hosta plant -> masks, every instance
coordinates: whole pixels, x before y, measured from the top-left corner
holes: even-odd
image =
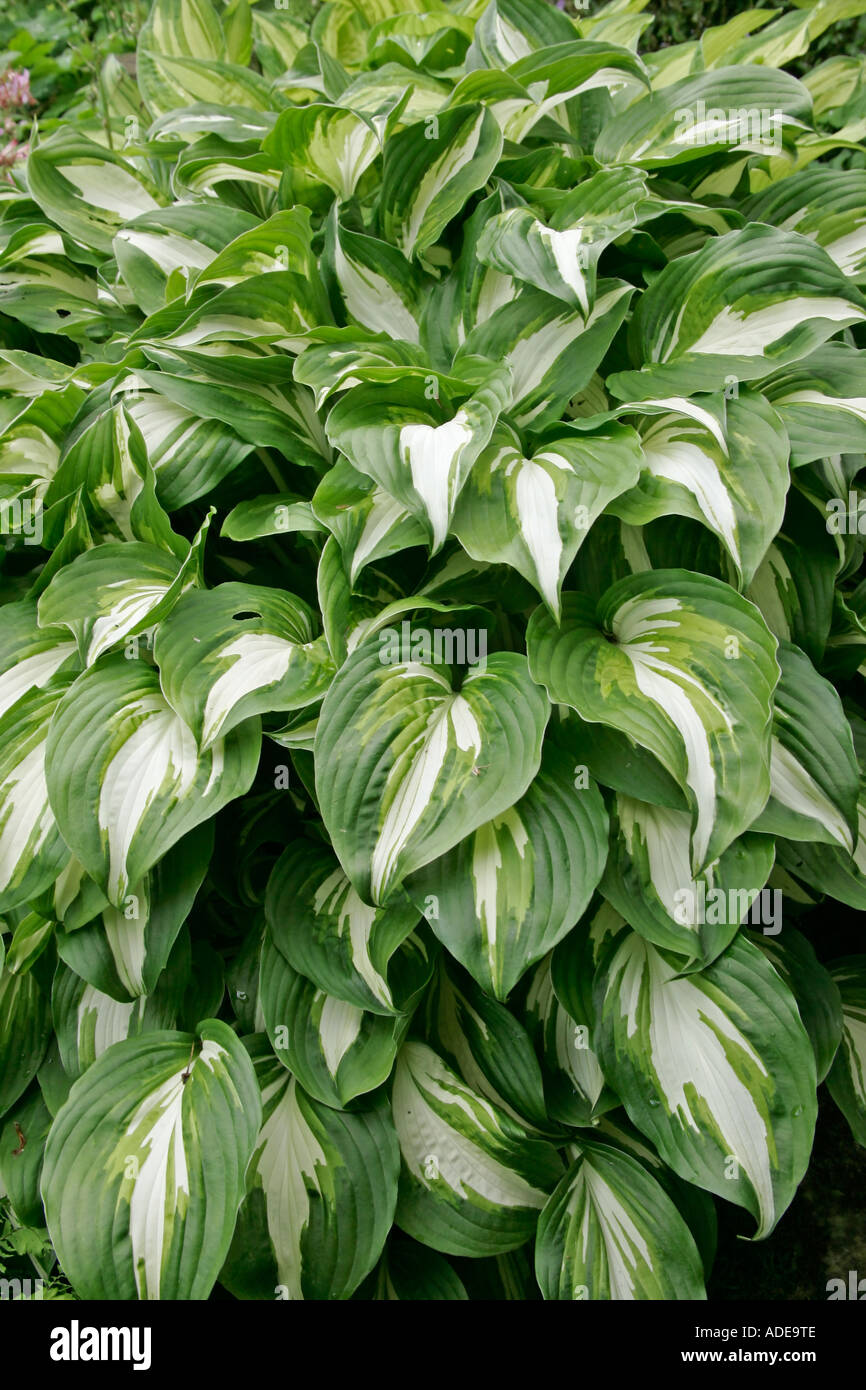
[[[640,56],[644,0],[618,0],[574,18],[541,0],[333,0],[310,12],[289,4],[156,0],[140,32],[135,70],[103,73],[107,115],[40,133],[0,194],[0,515],[4,537],[0,646],[0,1181],[23,1259],[47,1230],[61,1279],[83,1299],[266,1299],[703,1299],[712,1268],[717,1214],[738,1206],[740,1233],[770,1238],[808,1169],[821,1083],[866,1143],[866,958],[822,926],[866,905],[863,506],[858,484],[866,450],[866,59],[803,63],[810,41],[865,7],[857,0],[742,13],[699,39]]]

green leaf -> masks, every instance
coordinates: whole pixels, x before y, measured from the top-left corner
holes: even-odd
[[[767,801],[771,700],[778,677],[774,640],[754,607],[721,581],[682,570],[660,570],[625,578],[608,590],[596,606],[583,595],[569,595],[558,631],[546,611],[536,609],[526,634],[531,673],[546,686],[552,701],[572,705],[585,720],[614,726],[658,757],[686,794],[692,817],[691,864],[696,873],[713,861],[750,825]]]
[[[817,1109],[814,1055],[791,992],[760,951],[740,934],[714,964],[704,971],[681,977],[641,936],[631,933],[613,942],[596,982],[597,1042],[605,1075],[609,1076],[634,1124],[651,1140],[666,1163],[684,1179],[748,1209],[757,1219],[756,1239],[768,1236],[789,1204],[808,1164]]]
[[[341,224],[335,209],[326,225],[326,274],[332,281],[349,319],[370,332],[383,334],[412,343],[418,343],[425,282],[418,270],[390,243],[349,229]]]
[[[701,1260],[691,1232],[666,1192],[636,1159],[610,1145],[581,1138],[573,1146],[579,1157],[552,1194],[539,1219],[535,1259],[536,1273],[544,1298],[560,1300],[700,1300],[705,1298]]]
[[[315,744],[317,789],[324,822],[344,870],[364,901],[380,905],[409,874],[451,849],[484,822],[507,810],[526,790],[540,764],[541,739],[548,715],[546,700],[531,680],[524,657],[514,653],[495,653],[482,664],[473,664],[457,691],[441,665],[428,664],[433,640],[428,630],[409,627],[406,641],[392,628],[358,646],[336,675],[323,703]],[[452,656],[461,637],[468,648],[465,631],[444,629]]]
[[[323,696],[334,670],[322,640],[314,641],[311,614],[306,604],[289,593],[248,584],[224,584],[213,590],[187,593],[159,628],[154,641],[154,655],[159,668],[161,690],[168,702],[193,733],[203,753],[253,715],[268,711],[304,708]]]
[[[0,971],[0,1116],[5,1115],[26,1090],[40,1066],[51,1035],[51,1014],[49,1002],[33,971],[15,975],[5,965]]]
[[[490,1255],[517,1248],[532,1237],[547,1193],[561,1174],[561,1163],[551,1145],[531,1137],[525,1127],[462,1082],[428,1046],[412,1041],[401,1049],[393,1084],[392,1107],[403,1160],[396,1223],[404,1232],[443,1253],[470,1256]]]
[[[774,373],[761,386],[785,425],[791,444],[791,464],[796,467],[826,457],[828,433],[832,431],[834,446],[842,453],[866,452],[866,402],[863,395],[863,353],[845,342],[828,342],[806,358]]]
[[[44,1226],[44,1215],[39,1187],[45,1141],[53,1119],[45,1104],[38,1087],[33,1087],[8,1112],[0,1132],[0,1180],[7,1194],[12,1211],[23,1226]]]
[[[106,255],[111,254],[113,237],[123,224],[145,213],[154,212],[161,206],[154,187],[131,162],[70,127],[62,127],[40,141],[28,162],[28,182],[32,196],[49,219],[86,247]]]
[[[116,907],[121,908],[129,891],[178,839],[249,788],[256,771],[260,740],[257,720],[250,720],[200,754],[193,733],[162,696],[155,668],[118,656],[104,657],[73,683],[56,712],[49,731],[47,761],[48,796],[65,842]]]
[[[474,1090],[519,1122],[548,1133],[551,1127],[545,1108],[542,1074],[526,1030],[504,1006],[492,1000],[473,982],[443,957],[426,1002],[426,1039],[440,1057],[444,1058]]]
[[[295,497],[291,494],[268,494],[237,503],[226,518],[220,530],[221,536],[237,542],[245,542],[273,535],[282,535],[298,532],[311,533],[322,532],[324,528],[313,512],[311,504]]]
[[[809,941],[802,933],[788,927],[782,937],[762,936],[756,939],[794,995],[804,1025],[815,1053],[818,1082],[826,1078],[839,1048],[843,1032],[843,1010],[839,986],[827,968],[819,962]]]
[[[413,874],[406,887],[443,945],[462,963],[482,988],[504,1000],[522,975],[570,930],[587,906],[601,876],[607,851],[607,815],[599,791],[579,766],[570,763],[568,743],[551,737],[546,743],[540,771],[520,800],[464,837],[450,852]],[[486,779],[489,769],[484,769],[476,780]]]
[[[77,667],[76,645],[61,628],[40,628],[37,623],[37,605],[32,599],[23,599],[17,602],[4,604],[3,623],[0,633],[0,718],[4,715],[32,688],[42,688],[59,672]]]
[[[538,430],[560,419],[570,399],[590,381],[625,318],[634,289],[623,280],[600,280],[596,300],[589,314],[564,306],[562,302],[539,290],[525,289],[475,324],[458,351],[453,369],[459,373],[466,358],[481,356],[504,364],[512,372],[512,420],[520,427]]]
[[[354,1098],[376,1090],[389,1076],[409,1018],[377,1015],[329,994],[295,971],[277,948],[270,933],[266,932],[262,948],[259,999],[270,1042],[281,1063],[292,1072],[309,1095],[333,1108],[342,1109]]]
[[[367,565],[411,546],[426,544],[427,534],[424,525],[409,509],[353,466],[344,458],[340,458],[325,476],[314,494],[312,505],[316,517],[328,528],[339,544],[347,579],[352,586]]]
[[[73,1086],[52,1127],[46,1149],[42,1189],[49,1232],[65,1272],[81,1298],[135,1300],[206,1300],[221,1269],[244,1192],[244,1175],[262,1121],[259,1092],[250,1058],[227,1024],[211,1019],[201,1023],[195,1034],[163,1032],[117,1042],[102,1055]]]
[[[70,1078],[76,1079],[115,1043],[146,1033],[158,1032],[176,1027],[180,991],[176,981],[167,981],[165,987],[127,1003],[120,1003],[89,984],[61,963],[56,971],[52,988],[52,1013],[62,1064]]]
[[[203,882],[214,848],[213,825],[205,822],[173,846],[126,897],[121,909],[110,905],[101,894],[101,915],[81,926],[76,910],[70,913],[67,904],[75,876],[70,872],[61,892],[55,887],[55,906],[63,912],[65,929],[58,927],[56,938],[59,957],[93,988],[124,1004],[151,994],[168,962],[169,955]],[[86,903],[79,914],[83,917],[89,916]]]
[[[241,1208],[231,1248],[219,1279],[238,1297],[341,1300],[350,1297],[377,1259],[393,1220],[399,1172],[399,1151],[387,1100],[380,1094],[367,1109],[350,1112],[333,1110],[305,1094],[297,1082],[273,1056],[266,1041],[258,1037],[248,1043],[262,1094],[262,1125],[247,1173],[247,1195]]]
[[[642,97],[607,123],[595,143],[594,156],[601,164],[636,164],[650,167],[675,165],[729,149],[759,153],[780,152],[785,126],[795,127],[811,117],[811,98],[805,86],[787,72],[747,65],[723,67],[684,78]]]

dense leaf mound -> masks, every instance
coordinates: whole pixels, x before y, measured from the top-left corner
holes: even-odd
[[[866,451],[866,59],[803,60],[811,41],[864,6],[840,1],[742,14],[692,41],[639,56],[643,0],[619,0],[574,18],[540,0],[334,0],[303,23],[287,5],[155,0],[131,65],[105,64],[98,117],[40,124],[0,190],[0,909],[0,1164],[9,1269],[49,1242],[78,1298],[205,1299],[218,1283],[242,1299],[703,1299],[721,1204],[746,1208],[752,1235],[769,1237],[808,1169],[821,1082],[866,1143],[866,955],[831,960],[809,910],[822,898],[866,908],[863,510],[858,484]]]

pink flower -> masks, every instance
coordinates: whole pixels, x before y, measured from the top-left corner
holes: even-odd
[[[0,77],[0,109],[24,107],[35,104],[30,88],[30,79],[29,70],[18,70],[10,69]]]

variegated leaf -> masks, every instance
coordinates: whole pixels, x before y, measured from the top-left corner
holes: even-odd
[[[842,328],[866,320],[866,300],[841,273],[827,253],[804,236],[757,223],[709,240],[703,248],[669,263],[640,299],[630,329],[635,359],[646,364],[640,372],[619,372],[608,378],[607,388],[620,398],[632,400],[721,389],[730,377],[743,381],[758,379],[818,348]]]
[[[561,1300],[700,1300],[706,1297],[700,1256],[690,1230],[665,1191],[635,1158],[609,1144],[582,1138],[571,1146],[577,1160],[552,1194],[539,1219],[535,1259],[536,1273],[544,1298]]]
[[[522,799],[469,834],[448,853],[411,876],[407,887],[418,910],[423,912],[435,934],[484,989],[504,1000],[522,975],[572,927],[587,906],[601,876],[607,849],[607,816],[601,796],[583,768],[574,764],[567,744],[552,737],[546,744],[540,770]]]
[[[757,610],[721,581],[682,570],[657,570],[620,580],[595,605],[584,595],[569,595],[559,631],[545,611],[535,610],[526,636],[531,670],[555,702],[570,704],[586,720],[613,726],[658,757],[686,794],[692,816],[691,864],[696,873],[717,858],[752,822],[768,800],[771,698],[778,678],[774,641]]]
[[[395,245],[408,258],[422,258],[454,216],[460,211],[469,196],[486,183],[502,151],[502,136],[494,116],[483,106],[452,106],[431,120],[409,126],[385,142],[382,182],[380,192],[380,222],[385,239]]]
[[[858,833],[857,804],[860,778],[850,726],[835,688],[820,676],[804,653],[789,643],[782,643],[777,654],[782,674],[774,695],[774,714],[770,761],[771,796],[754,829],[796,840],[816,840],[839,845],[851,855]]]
[[[763,396],[742,387],[735,398],[643,402],[633,409],[650,417],[640,431],[644,470],[636,488],[613,501],[610,510],[631,525],[641,526],[662,516],[683,515],[704,522],[718,537],[730,555],[742,585],[748,585],[782,523],[789,480],[789,443],[782,421]],[[655,415],[667,405],[670,412]]]
[[[495,370],[473,395],[466,392],[460,404],[449,395],[440,399],[437,376],[411,377],[395,386],[359,385],[345,395],[331,411],[327,424],[328,439],[363,473],[368,475],[424,524],[434,553],[443,547],[458,498],[476,459],[489,441],[497,419],[507,400],[507,376]]]
[[[691,819],[686,812],[648,804],[617,793],[611,851],[600,890],[638,933],[660,948],[686,957],[689,968],[707,966],[726,948],[751,911],[769,930],[780,929],[778,898],[767,901],[764,888],[773,866],[774,846],[768,836],[746,833],[731,843],[719,858],[708,864],[702,872],[693,876],[690,859]]]
[[[378,1258],[393,1219],[399,1171],[399,1150],[387,1101],[381,1094],[366,1108],[350,1112],[331,1109],[306,1094],[293,1076],[275,1059],[266,1040],[259,1037],[247,1041],[262,1094],[262,1124],[247,1173],[247,1192],[220,1280],[237,1298],[341,1300],[350,1296]]]
[[[386,908],[372,908],[361,900],[332,853],[323,846],[301,841],[284,851],[270,875],[266,898],[266,912],[272,940],[293,967],[330,995],[363,1010],[388,1016],[403,1012],[407,1003],[429,979],[429,965],[424,965],[416,949],[400,950],[418,923],[419,913],[404,893],[395,894]],[[412,973],[421,966],[421,976]]]
[[[789,989],[760,951],[740,934],[723,955],[705,971],[682,976],[641,936],[631,933],[613,942],[596,982],[597,1040],[602,1064],[635,1124],[653,1142],[664,1160],[683,1178],[748,1209],[757,1219],[756,1239],[768,1236],[789,1204],[804,1173],[811,1148],[817,1107],[815,1065],[812,1049]]]
[[[390,1075],[399,1045],[409,1021],[408,1017],[375,1014],[327,993],[293,969],[266,932],[262,949],[259,998],[266,1027],[274,1052],[284,1067],[288,1068],[311,1097],[339,1110],[357,1096],[364,1095],[378,1088]]]
[[[76,669],[78,665],[76,644],[62,628],[45,628],[38,625],[36,603],[30,599],[4,604],[2,629],[0,633],[0,717],[6,714],[24,694],[34,688],[42,688],[58,673]]]
[[[341,201],[351,198],[360,178],[380,152],[380,141],[377,131],[367,118],[352,111],[323,103],[291,108],[281,113],[273,130],[264,141],[262,147],[265,152],[271,154],[284,166],[301,168],[314,179],[326,183]]]
[[[343,868],[364,901],[379,905],[410,873],[448,851],[480,825],[507,810],[525,792],[540,763],[541,739],[548,715],[546,701],[530,679],[524,658],[514,653],[497,653],[479,662],[480,651],[468,652],[468,640],[478,640],[479,634],[451,628],[431,631],[406,624],[408,640],[387,628],[355,649],[338,673],[325,698],[316,736],[316,780],[323,818]],[[469,660],[470,668],[458,691],[454,689],[442,656],[449,662]],[[449,652],[434,650],[436,636]]]
[[[244,1175],[261,1124],[261,1102],[253,1068],[246,1050],[226,1024],[213,1019],[204,1021],[195,1033],[161,1032],[117,1042],[105,1051],[73,1086],[52,1127],[47,1144],[42,1189],[49,1232],[64,1268],[80,1296],[97,1299],[137,1300],[207,1299],[220,1271],[244,1192]]]
[[[268,711],[304,708],[322,697],[334,671],[323,639],[314,640],[311,614],[306,604],[289,593],[248,584],[228,583],[213,590],[188,593],[160,625],[153,645],[164,697],[192,731],[203,752],[251,716]]]
[[[512,565],[537,589],[555,619],[559,620],[561,584],[592,524],[613,499],[637,483],[641,459],[638,437],[631,429],[613,423],[594,434],[559,435],[549,439],[529,457],[525,457],[516,435],[504,426],[496,431],[490,444],[477,459],[457,504],[452,528],[465,549],[475,559]]]
[[[72,684],[53,718],[48,740],[47,777],[50,804],[65,841],[114,906],[122,908],[128,892],[178,839],[250,787],[257,767],[260,737],[257,719],[250,720],[200,754],[193,733],[162,696],[157,671],[143,661],[105,656]]]
[[[105,543],[83,553],[56,573],[39,600],[39,626],[66,627],[75,638],[85,668],[127,638],[153,627],[169,613],[185,589],[199,580],[202,549],[207,523],[184,558],[158,546],[141,542]]]
[[[496,1254],[519,1247],[533,1235],[546,1195],[562,1173],[561,1162],[552,1146],[530,1136],[527,1129],[462,1082],[428,1046],[410,1041],[400,1050],[392,1093],[392,1107],[403,1160],[396,1222],[407,1234],[444,1253],[472,1256]]]
[[[69,856],[50,803],[47,781],[51,771],[51,760],[46,754],[52,719],[70,684],[71,676],[61,674],[53,677],[42,688],[35,686],[17,700],[0,719],[0,912],[27,902],[49,886],[64,866]]]

